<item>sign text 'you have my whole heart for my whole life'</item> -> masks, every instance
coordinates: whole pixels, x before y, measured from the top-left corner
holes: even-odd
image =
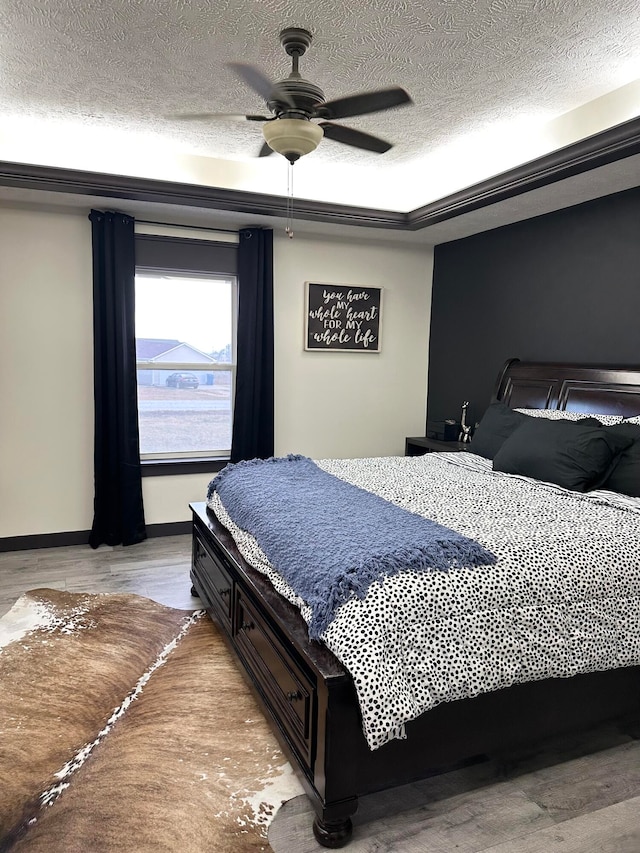
[[[316,350],[333,350],[379,352],[380,348],[380,330],[381,288],[320,284],[308,282],[307,286],[308,290],[307,309],[307,331],[306,348]]]

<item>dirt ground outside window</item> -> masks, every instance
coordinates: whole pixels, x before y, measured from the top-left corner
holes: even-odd
[[[201,386],[196,389],[181,389],[162,386],[138,386],[138,398],[140,441],[141,454],[172,452],[192,453],[198,451],[225,451],[230,449],[232,422],[230,384],[221,384],[210,386]]]

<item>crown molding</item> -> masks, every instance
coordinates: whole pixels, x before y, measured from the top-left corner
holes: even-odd
[[[63,169],[53,167],[11,162],[0,162],[0,186],[174,205],[266,216],[286,217],[286,197],[212,187],[119,175]],[[395,229],[406,229],[406,213],[389,211],[301,199],[295,199],[295,218],[336,224]]]
[[[557,150],[549,154],[421,207],[407,214],[407,229],[418,230],[541,187],[640,153],[640,118],[636,118]]]
[[[326,223],[407,231],[415,231],[630,156],[640,153],[640,117],[609,129],[406,213],[301,199],[296,199],[296,218]],[[281,218],[286,215],[286,198],[277,196],[196,185],[11,162],[0,162],[0,186],[183,206]]]

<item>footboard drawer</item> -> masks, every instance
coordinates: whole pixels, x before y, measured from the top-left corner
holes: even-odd
[[[196,534],[193,540],[193,572],[196,579],[200,584],[209,601],[215,608],[216,612],[227,629],[231,631],[232,595],[232,578],[225,568],[221,560],[209,550],[200,535]]]
[[[275,706],[276,718],[285,723],[287,735],[308,768],[312,767],[312,746],[311,739],[314,690],[313,683],[305,674],[279,639],[253,606],[241,590],[237,589],[236,602],[236,629],[235,642],[258,686],[268,702]]]

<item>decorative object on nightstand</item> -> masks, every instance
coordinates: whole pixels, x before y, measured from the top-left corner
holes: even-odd
[[[469,401],[464,401],[462,405],[462,409],[460,425],[460,431],[458,437],[459,442],[467,443],[471,441],[471,426],[466,424],[466,417]]]
[[[452,419],[441,421],[428,421],[427,428],[426,437],[447,442],[457,442],[460,429],[460,423]]]
[[[456,442],[458,439],[459,429],[460,425],[455,421],[450,419],[444,421],[443,440],[448,442],[452,441]]]

